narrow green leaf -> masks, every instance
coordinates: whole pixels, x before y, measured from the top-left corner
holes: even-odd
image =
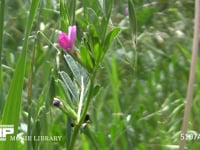
[[[104,51],[105,54],[108,49],[110,45],[119,32],[120,30],[120,28],[114,28],[113,30],[108,33],[104,42],[103,46],[105,47],[103,49]]]
[[[2,59],[1,61],[2,57],[3,43],[3,37],[4,21],[4,12],[5,4],[5,0],[1,0],[0,11],[0,116],[2,113],[3,108],[4,104],[4,100],[3,89],[3,82],[2,67]]]
[[[26,27],[25,36],[25,40],[24,38],[22,53],[20,58],[17,63],[14,75],[9,89],[8,94],[3,113],[2,120],[1,124],[13,124],[15,133],[14,134],[16,137],[17,133],[18,126],[19,120],[19,116],[21,105],[22,90],[23,88],[24,78],[26,63],[26,59],[28,43],[28,38],[30,34],[34,18],[37,9],[40,1],[38,0],[33,0],[31,6],[30,13]],[[14,141],[6,140],[5,142],[1,142],[0,145],[0,149],[3,150],[15,150],[16,148],[16,141]]]
[[[66,9],[65,5],[64,0],[60,0],[60,10],[61,24],[61,30],[65,32],[69,31],[68,30],[67,26],[69,23],[69,21],[66,13]]]
[[[101,35],[100,37],[100,41],[104,41],[106,37],[107,30],[109,21],[109,19],[105,17],[103,17],[101,23],[100,31]]]
[[[69,93],[67,85],[61,80],[58,80],[59,85],[58,83],[57,85],[57,89],[58,87],[59,89],[61,86],[62,90],[67,98],[67,101],[72,107],[73,103],[72,105],[72,99]],[[62,92],[57,92],[60,93],[61,93]],[[62,94],[60,94],[60,95],[61,95]],[[60,86],[60,87],[59,87],[59,86]]]
[[[64,82],[64,83],[68,89],[69,91],[72,95],[75,100],[79,100],[78,91],[78,90],[75,86],[73,82],[69,76],[68,75],[68,74],[63,71],[61,71],[60,74],[61,77]]]
[[[101,53],[100,45],[99,42],[97,42],[94,44],[93,51],[93,55],[95,60],[98,61],[100,57]]]
[[[66,7],[67,5],[67,11],[69,22],[71,25],[74,24],[75,24],[75,14],[76,4],[76,0],[67,0],[66,3],[67,1]]]
[[[113,0],[109,0],[108,2],[108,0],[104,0],[104,10],[107,20],[111,19],[110,18],[111,12],[112,12]]]
[[[96,85],[94,88],[92,95],[94,97],[97,95],[100,90],[101,86],[100,85]]]
[[[93,69],[94,65],[92,61],[91,57],[87,49],[83,46],[81,47],[80,48],[80,53],[82,62],[84,66],[85,68],[86,66],[86,68],[90,73],[92,69]]]
[[[137,42],[136,40],[137,34],[137,23],[135,10],[133,0],[129,0],[128,3],[129,18],[130,26],[131,31],[133,36],[133,39],[136,45]]]
[[[4,21],[4,12],[5,4],[5,0],[1,0],[0,5],[1,3],[0,8],[0,69],[1,67],[1,60],[3,45],[3,35]]]
[[[104,15],[103,16],[101,20],[101,23],[99,29],[98,27],[99,33],[99,37],[102,42],[105,38],[105,36],[107,32],[108,25],[110,18],[110,17],[112,10],[113,4],[113,0],[109,0],[108,2],[108,0],[104,0],[102,6],[103,7],[102,10]]]
[[[112,43],[112,42],[119,32],[120,30],[120,28],[114,28],[113,30],[109,32],[106,38],[106,40],[109,40],[106,42]]]
[[[68,55],[64,55],[65,60],[67,63],[70,69],[73,74],[76,81],[77,81],[80,87],[81,83],[81,75],[79,67],[77,63],[71,56],[67,54]]]
[[[96,13],[93,9],[89,8],[87,9],[88,19],[88,20],[91,26],[94,26],[96,32],[101,39],[102,30],[101,32],[101,30],[100,23],[98,17]]]
[[[189,51],[182,46],[181,44],[177,44],[178,47],[181,52],[187,59],[187,60],[191,60],[191,55],[190,51]]]

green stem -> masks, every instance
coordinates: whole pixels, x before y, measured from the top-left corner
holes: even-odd
[[[68,150],[69,148],[69,150],[73,150],[76,139],[76,138],[78,134],[78,132],[81,126],[81,124],[79,124],[75,126],[72,136],[70,142]]]
[[[95,68],[95,70],[91,77],[89,91],[88,97],[87,97],[85,106],[82,113],[80,120],[76,126],[75,125],[74,131],[72,135],[69,147],[69,150],[73,150],[74,146],[78,133],[78,132],[80,129],[81,125],[83,122],[85,117],[88,110],[88,108],[92,98],[91,99],[92,95],[94,86],[94,82],[96,75],[97,68],[96,70]]]

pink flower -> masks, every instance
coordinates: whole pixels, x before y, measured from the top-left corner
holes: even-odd
[[[71,51],[73,48],[76,38],[76,27],[75,25],[73,26],[69,26],[68,31],[68,36],[67,34],[63,32],[59,34],[58,38],[58,42],[61,47],[67,51]]]
[[[129,14],[129,11],[127,6],[125,9],[125,13],[128,17]]]

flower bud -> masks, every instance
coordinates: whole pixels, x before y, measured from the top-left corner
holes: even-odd
[[[65,50],[69,52],[73,51],[74,44],[76,39],[76,27],[75,25],[73,26],[69,26],[68,31],[68,36],[67,34],[63,32],[59,34],[58,38],[58,42],[61,47]]]
[[[77,115],[75,111],[71,108],[69,104],[63,102],[59,99],[58,98],[54,98],[53,103],[53,105],[59,108],[60,108],[60,110],[66,114],[66,115],[70,117],[74,120],[75,120],[77,119]]]
[[[59,107],[63,106],[62,102],[57,98],[54,98],[53,103],[53,105]]]

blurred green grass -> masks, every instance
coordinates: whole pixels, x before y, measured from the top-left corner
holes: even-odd
[[[136,50],[132,42],[132,37],[129,29],[128,16],[125,15],[124,10],[128,5],[127,1],[123,0],[114,2],[111,18],[112,25],[119,26],[122,30],[106,55],[101,68],[98,73],[97,83],[102,86],[92,102],[89,113],[90,113],[92,122],[89,126],[93,132],[101,149],[134,149],[138,150],[153,149],[176,149],[178,142],[183,114],[183,106],[185,98],[189,71],[189,64],[191,57],[192,34],[194,2],[190,0],[188,1],[169,1],[155,0],[151,2],[144,0],[134,0],[137,23],[137,45]],[[62,135],[65,139],[58,143],[33,143],[35,149],[65,149],[68,137],[67,124],[67,118],[58,110],[53,107],[51,103],[54,96],[58,93],[61,97],[65,97],[61,88],[59,89],[55,80],[58,76],[56,68],[57,62],[57,53],[53,45],[57,41],[56,36],[56,30],[60,29],[59,18],[59,3],[55,0],[49,1],[41,1],[33,26],[29,43],[26,63],[22,101],[18,133],[26,135],[26,130],[28,117],[27,114],[29,106],[27,98],[27,86],[29,73],[31,62],[31,53],[35,47],[35,60],[33,72],[32,99],[32,130],[34,134],[43,135]],[[7,95],[11,80],[16,66],[16,62],[19,58],[22,52],[21,48],[24,41],[23,36],[26,22],[27,12],[31,2],[18,0],[14,2],[5,1],[7,5],[4,23],[4,40],[2,52],[2,67],[1,65],[3,83],[2,87],[3,91],[3,95]],[[199,109],[199,85],[200,65],[198,61],[193,106],[189,126],[189,130],[194,130],[199,133],[199,122],[198,117]],[[93,149],[86,137],[83,134],[78,140],[75,149]],[[98,8],[93,5],[93,0],[89,6],[86,0],[84,4],[77,0],[77,8],[87,7],[91,7],[98,12]],[[186,145],[188,149],[194,149],[200,146],[198,141],[187,141]],[[76,18],[83,27],[84,24],[82,16],[78,14]],[[25,150],[25,145],[18,142],[18,146]],[[64,65],[64,60],[61,60],[60,67],[66,69]],[[78,37],[80,41],[82,32],[81,28]],[[42,34],[36,34],[39,30]],[[170,145],[176,148],[169,148]],[[1,108],[3,103],[1,100]]]

